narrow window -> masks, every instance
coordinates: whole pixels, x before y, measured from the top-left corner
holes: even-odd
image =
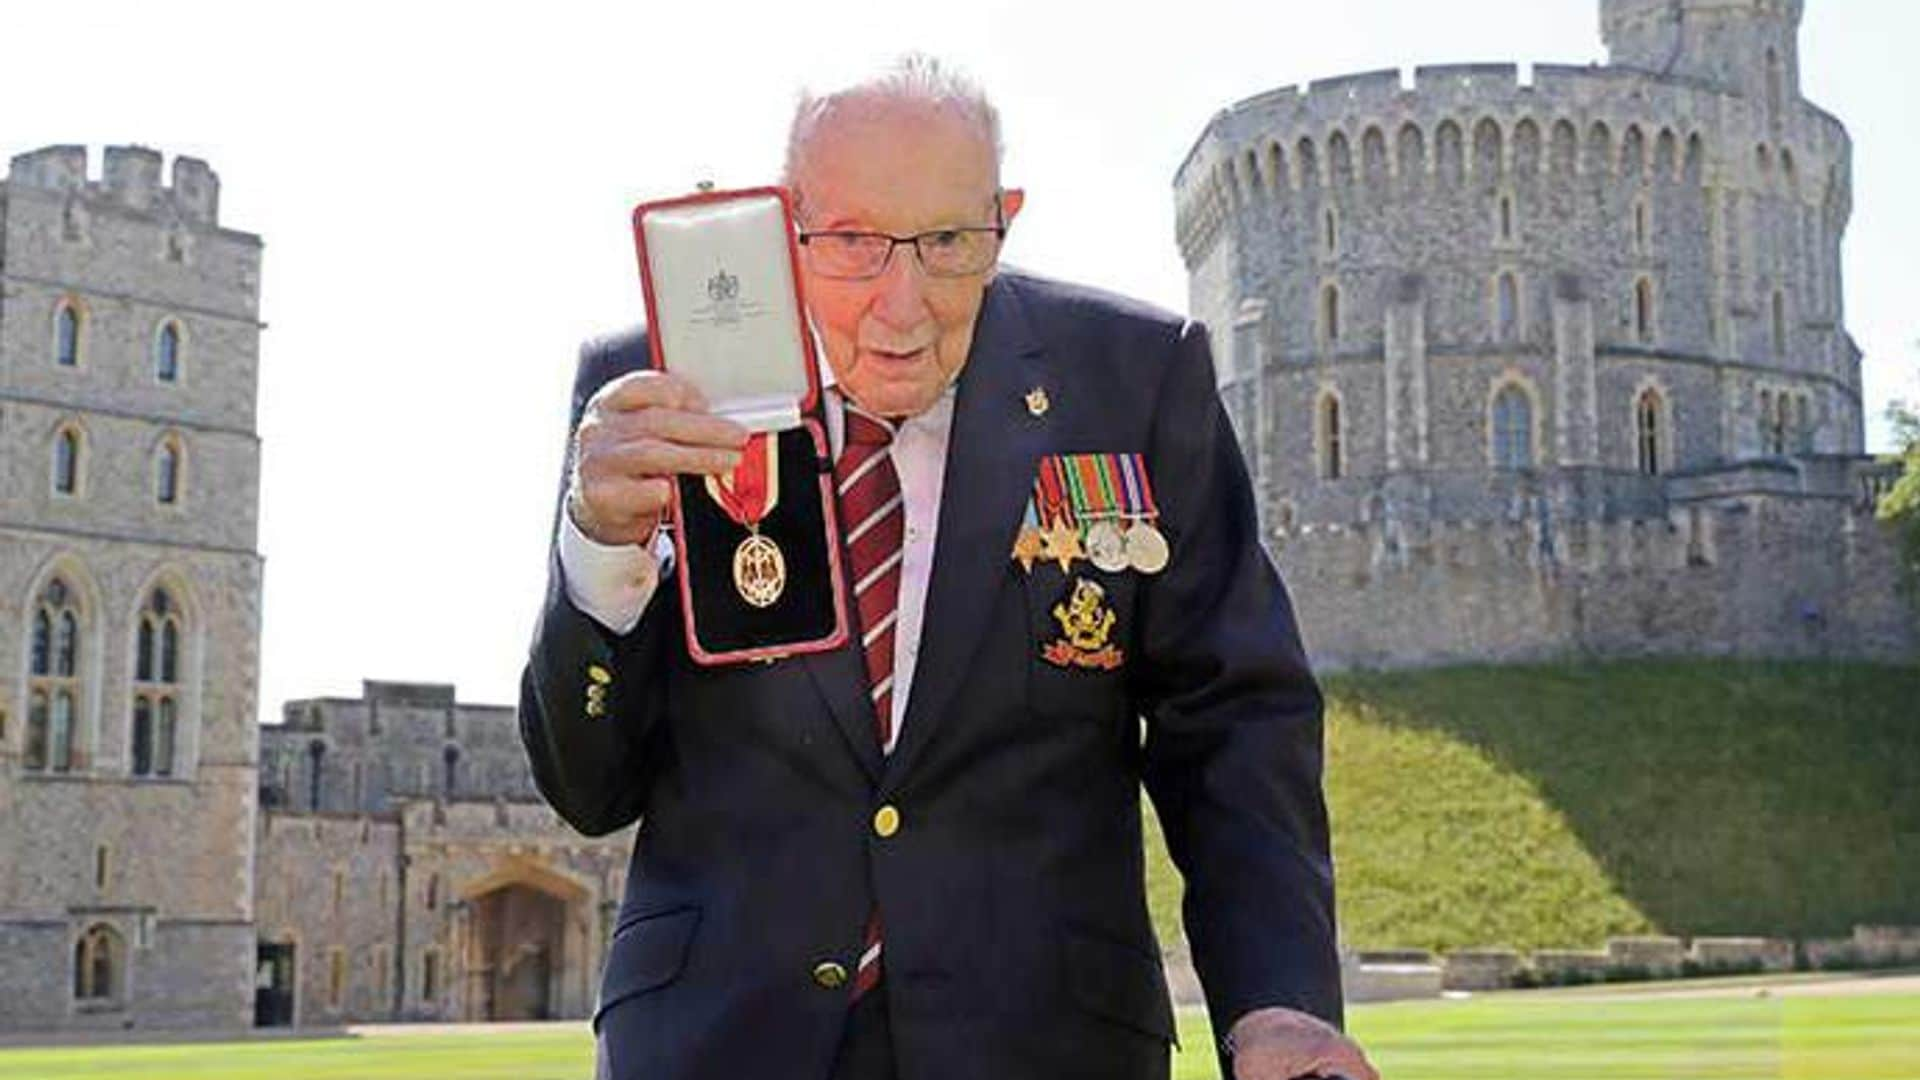
[[[159,381],[169,383],[177,382],[180,350],[180,332],[177,324],[170,321],[163,326],[157,339],[155,347],[155,373]]]
[[[156,491],[157,502],[164,505],[174,505],[177,501],[177,490],[180,459],[179,450],[169,441],[161,446],[157,462]]]
[[[1320,325],[1323,341],[1329,344],[1338,343],[1340,335],[1340,301],[1338,285],[1328,284],[1323,287],[1321,297]]]
[[[153,710],[150,702],[144,695],[135,698],[133,722],[133,755],[132,772],[134,776],[150,776],[153,770]]]
[[[1339,245],[1338,236],[1338,226],[1336,214],[1332,208],[1327,208],[1323,214],[1323,245],[1324,253],[1328,256],[1333,256],[1337,254]]]
[[[97,845],[95,853],[94,869],[95,885],[96,889],[103,892],[107,890],[109,883],[109,869],[110,861],[109,848],[105,845]]]
[[[1796,444],[1801,452],[1812,452],[1812,431],[1809,419],[1809,402],[1805,395],[1795,397],[1796,415]]]
[[[1643,254],[1648,250],[1649,224],[1648,208],[1645,199],[1636,200],[1634,208],[1634,243],[1636,251]]]
[[[1502,243],[1512,243],[1514,239],[1514,209],[1512,196],[1502,195],[1499,201],[1499,235]]]
[[[1517,280],[1512,273],[1503,273],[1498,276],[1496,291],[1496,326],[1498,339],[1509,343],[1518,337],[1519,307]]]
[[[1634,322],[1637,341],[1643,344],[1650,344],[1653,339],[1653,288],[1650,280],[1643,278],[1636,283],[1634,294]]]
[[[341,1009],[344,1002],[347,978],[347,965],[345,951],[336,947],[329,952],[328,1007],[334,1010]]]
[[[425,901],[426,910],[432,911],[438,908],[440,885],[440,878],[438,874],[434,874],[429,877],[426,888]]]
[[[1323,401],[1322,412],[1323,471],[1325,479],[1340,479],[1343,475],[1341,418],[1338,398],[1330,396]]]
[[[1636,404],[1636,428],[1639,471],[1646,475],[1657,475],[1661,472],[1662,452],[1660,441],[1661,417],[1661,397],[1656,391],[1649,389],[1642,392]]]
[[[1522,469],[1532,467],[1532,435],[1531,402],[1527,394],[1519,386],[1507,385],[1496,395],[1493,412],[1495,463],[1498,468]]]
[[[1784,297],[1782,291],[1774,290],[1771,300],[1772,347],[1775,357],[1785,357],[1787,350],[1787,328]]]
[[[456,747],[448,746],[443,750],[443,763],[444,767],[443,784],[443,792],[446,797],[451,798],[456,794],[459,759],[459,751]]]
[[[179,609],[165,588],[155,588],[141,611],[137,646],[134,713],[134,776],[167,776],[174,774],[178,707],[178,644],[181,626]]]
[[[177,722],[175,699],[163,696],[158,705],[158,725],[155,743],[155,770],[157,776],[166,777],[173,775],[176,752]]]
[[[81,317],[72,303],[63,302],[57,310],[55,320],[55,357],[57,365],[72,367],[77,366],[81,328]]]
[[[423,1002],[436,1002],[439,996],[439,956],[436,950],[427,949],[423,957],[423,971],[421,995]]]
[[[326,748],[324,743],[316,740],[309,744],[308,751],[310,759],[309,796],[308,810],[319,811],[323,809],[322,794],[323,796],[322,781]]]
[[[77,494],[80,447],[78,435],[70,428],[63,428],[56,437],[54,452],[54,488],[57,493],[65,495]]]
[[[29,674],[29,719],[24,764],[28,770],[66,772],[75,765],[75,728],[79,687],[77,674],[80,664],[79,613],[71,590],[63,578],[55,577],[44,587],[36,601],[32,620]]]

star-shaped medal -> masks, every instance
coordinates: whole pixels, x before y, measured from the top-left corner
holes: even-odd
[[[1080,532],[1062,517],[1056,519],[1045,535],[1045,557],[1059,563],[1063,573],[1070,572],[1072,561],[1085,557]]]
[[[1046,539],[1039,527],[1029,524],[1021,527],[1012,550],[1012,556],[1021,564],[1023,571],[1030,573],[1034,562],[1045,555],[1047,544]]]

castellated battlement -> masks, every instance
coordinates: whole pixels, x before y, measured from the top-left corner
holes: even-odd
[[[163,183],[163,160],[160,151],[138,146],[109,146],[104,151],[98,180],[89,180],[90,162],[87,147],[61,144],[13,156],[6,183],[11,187],[71,194],[152,216],[174,217],[181,221],[208,226],[218,226],[219,178],[205,161],[185,156],[174,158],[170,183]]]
[[[1283,87],[1245,99],[1215,115],[1175,174],[1177,237],[1190,269],[1206,257],[1234,212],[1265,201],[1341,191],[1392,199],[1392,184],[1471,184],[1531,177],[1604,179],[1619,184],[1720,185],[1747,192],[1775,194],[1822,211],[1840,227],[1850,211],[1850,141],[1838,120],[1796,97],[1783,115],[1769,115],[1767,105],[1702,79],[1609,66],[1534,65],[1526,76],[1512,63],[1481,63],[1378,70]]]

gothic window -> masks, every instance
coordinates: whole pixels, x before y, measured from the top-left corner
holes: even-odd
[[[1662,472],[1665,453],[1661,438],[1663,423],[1663,401],[1659,391],[1648,389],[1641,392],[1636,403],[1636,439],[1638,471],[1646,475],[1657,475]]]
[[[155,495],[157,502],[163,505],[173,505],[178,502],[181,455],[178,445],[171,437],[161,444],[155,463]]]
[[[178,380],[181,339],[180,329],[177,323],[170,320],[162,326],[156,340],[154,357],[156,378],[161,382],[172,383]]]
[[[53,454],[53,486],[56,493],[64,495],[77,495],[80,475],[80,464],[82,445],[78,431],[70,426],[64,426],[56,433]]]
[[[1496,336],[1499,341],[1508,342],[1516,340],[1519,335],[1519,293],[1516,276],[1510,272],[1502,272],[1495,281],[1495,326]]]
[[[166,588],[155,588],[139,617],[133,711],[133,775],[167,777],[174,774],[178,731],[180,690],[179,661],[182,621],[177,605]]]
[[[82,934],[75,947],[74,974],[74,996],[79,1002],[96,1003],[110,1003],[119,999],[123,950],[120,935],[107,925],[94,925]]]
[[[1319,317],[1319,324],[1322,341],[1329,345],[1337,343],[1340,337],[1340,293],[1337,284],[1328,283],[1322,287]]]
[[[81,338],[83,327],[82,317],[77,307],[70,301],[63,300],[56,306],[55,323],[54,358],[59,366],[77,367],[80,358]]]
[[[1650,279],[1642,278],[1635,283],[1633,298],[1633,322],[1636,340],[1642,344],[1651,344],[1654,339],[1654,330],[1655,322],[1653,285]]]
[[[1493,408],[1494,454],[1496,467],[1507,469],[1522,469],[1532,467],[1532,426],[1531,401],[1525,391],[1518,386],[1509,384],[1496,395]]]
[[[1324,479],[1339,479],[1344,475],[1343,442],[1339,398],[1328,394],[1321,403],[1319,429],[1322,464],[1322,475]]]
[[[24,766],[33,771],[69,772],[75,765],[75,724],[78,718],[79,682],[80,619],[75,599],[64,579],[55,576],[42,591],[36,603],[32,620],[29,675],[29,715]]]

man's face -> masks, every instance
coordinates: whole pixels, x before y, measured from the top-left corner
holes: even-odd
[[[794,182],[799,192],[801,225],[807,231],[870,231],[906,236],[943,228],[994,226],[997,168],[992,147],[977,128],[952,113],[904,103],[870,103],[832,117],[813,134]],[[930,407],[964,366],[991,269],[955,279],[927,275],[911,245],[899,245],[878,277],[865,280],[828,279],[813,271],[803,250],[801,264],[809,309],[837,383],[862,408],[889,418],[916,415]],[[1010,191],[1001,196],[1001,222],[1010,222],[1021,204],[1021,192]]]

